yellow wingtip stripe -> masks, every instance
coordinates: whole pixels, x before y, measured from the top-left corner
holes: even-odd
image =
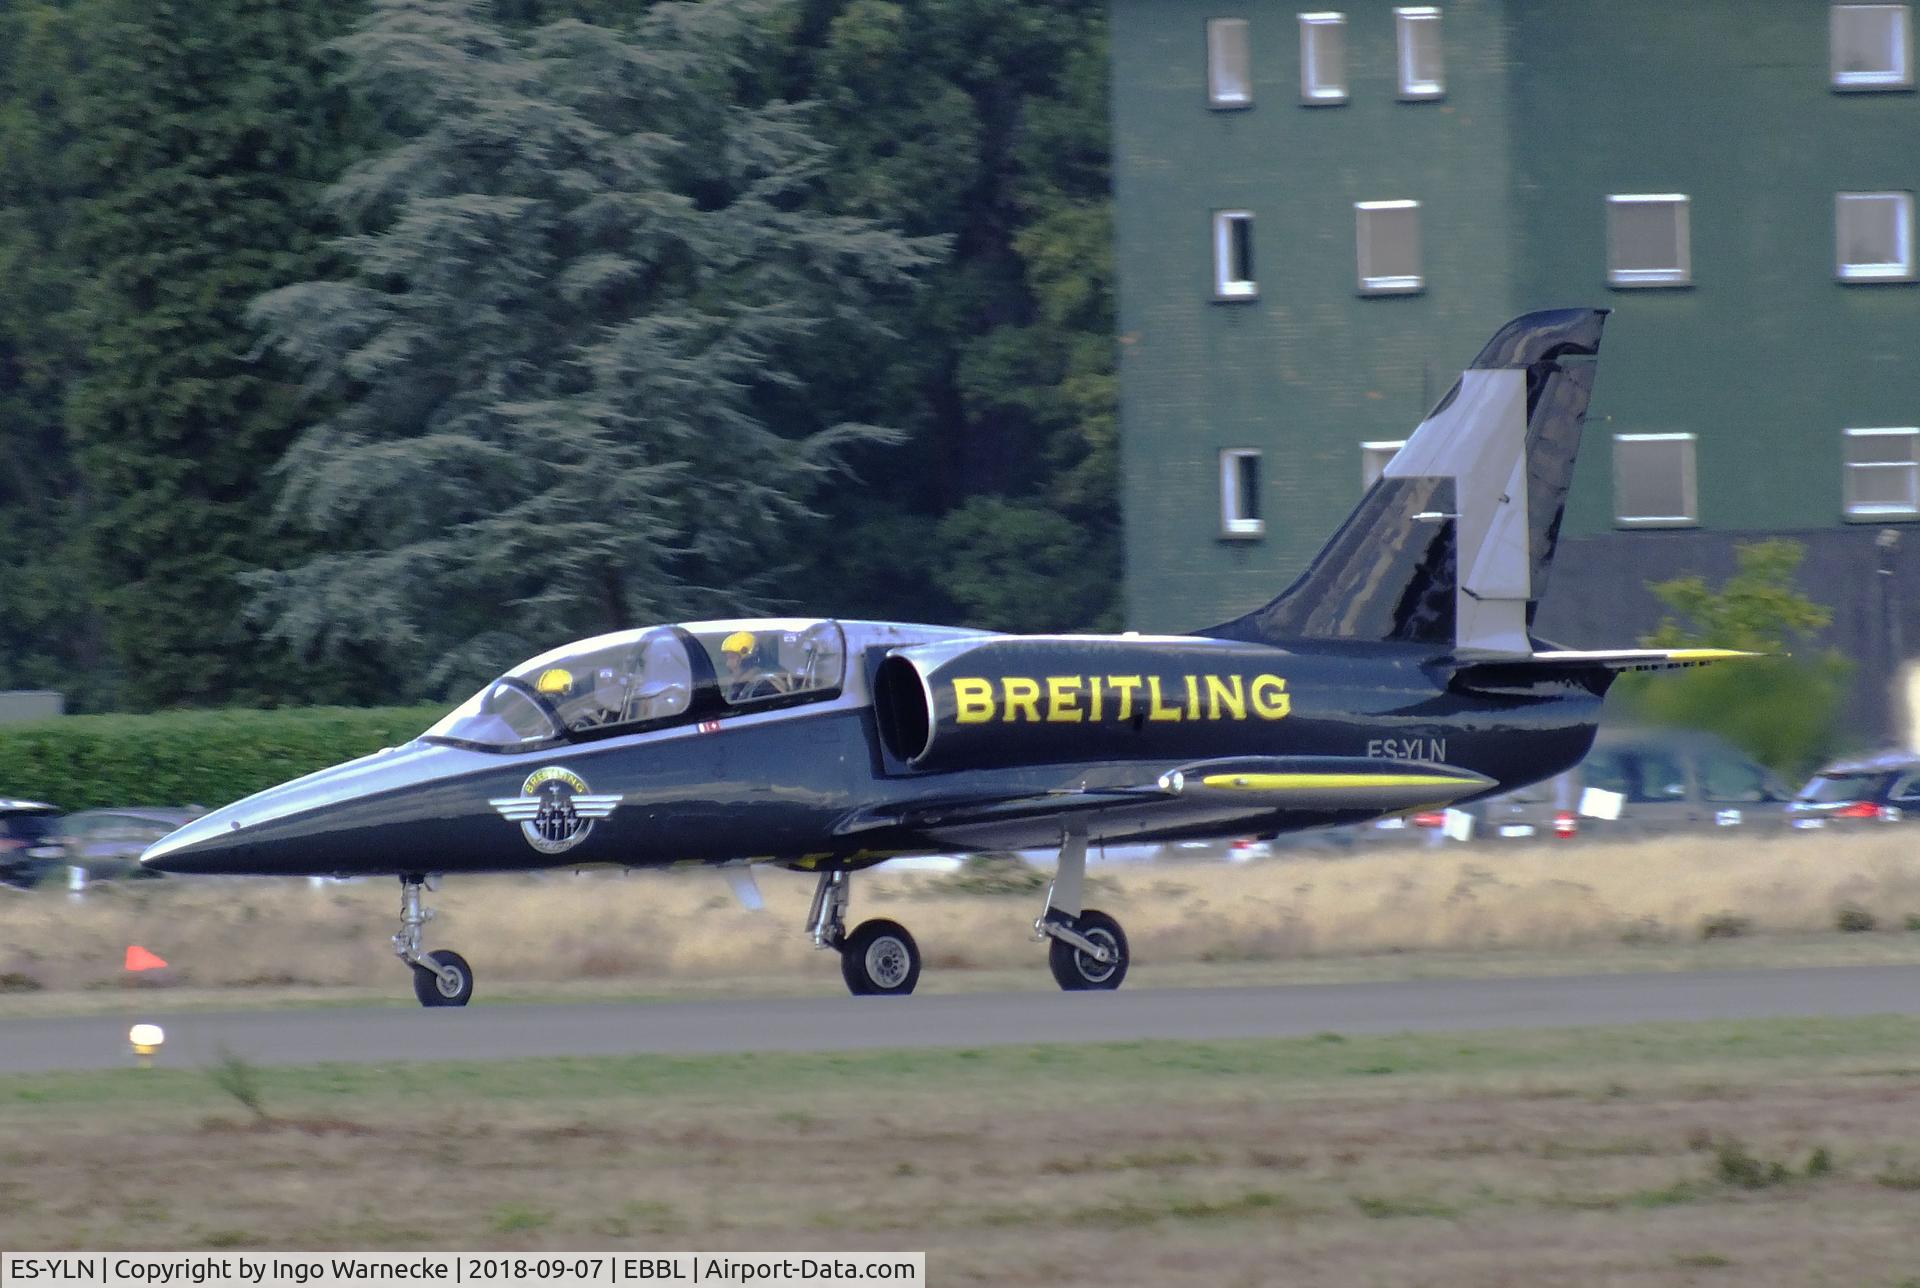
[[[1720,660],[1763,657],[1767,655],[1756,652],[1718,648],[1688,648],[1682,649],[1666,650],[1666,656],[1672,660],[1697,661]]]

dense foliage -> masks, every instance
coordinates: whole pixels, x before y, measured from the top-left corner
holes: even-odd
[[[580,0],[288,0],[15,0],[0,9],[0,326],[0,685],[61,688],[78,709],[440,698],[532,649],[602,625],[757,609],[876,614],[1035,629],[1115,624],[1117,572],[1103,6],[1096,0],[703,0],[635,6]]]
[[[1805,549],[1792,540],[1774,539],[1738,545],[1738,570],[1716,589],[1695,574],[1650,586],[1671,613],[1643,644],[1665,648],[1709,646],[1745,650],[1766,656],[1661,677],[1629,676],[1620,681],[1622,704],[1637,718],[1656,724],[1713,730],[1796,782],[1841,748],[1843,709],[1852,666],[1835,651],[1812,648],[1812,636],[1831,622],[1831,611],[1808,598],[1794,583]]]
[[[439,708],[313,708],[294,710],[206,710],[137,715],[68,716],[57,721],[0,727],[0,780],[9,796],[49,802],[68,810],[115,806],[201,804],[213,809],[298,776],[411,740],[441,716]]]

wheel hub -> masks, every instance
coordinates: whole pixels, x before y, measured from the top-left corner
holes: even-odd
[[[899,940],[889,937],[881,937],[869,946],[865,955],[865,964],[868,975],[882,989],[896,988],[905,980],[910,968],[910,959],[905,947]]]
[[[1109,961],[1102,963],[1082,950],[1076,949],[1074,955],[1075,965],[1084,978],[1093,983],[1099,983],[1111,977],[1118,968],[1119,962],[1118,945],[1112,935],[1100,928],[1084,933],[1087,938],[1097,944],[1109,957]]]

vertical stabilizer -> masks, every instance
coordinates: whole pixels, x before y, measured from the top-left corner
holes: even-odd
[[[1529,629],[1553,556],[1591,390],[1605,309],[1573,309],[1528,313],[1502,328],[1399,451],[1333,538],[1295,582],[1265,607],[1200,634],[1268,643],[1305,637],[1417,641],[1465,654],[1524,655],[1531,651]]]

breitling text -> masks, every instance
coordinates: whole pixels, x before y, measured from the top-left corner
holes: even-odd
[[[951,680],[957,724],[1014,723],[1093,723],[1143,720],[1156,722],[1278,720],[1291,713],[1291,699],[1285,678],[1270,674],[1252,676],[1208,674],[1175,676],[1110,674],[1033,677],[962,677]]]

